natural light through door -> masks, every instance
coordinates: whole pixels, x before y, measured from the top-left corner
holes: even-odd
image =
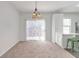
[[[26,23],[26,40],[38,40],[45,41],[45,20],[27,20]]]

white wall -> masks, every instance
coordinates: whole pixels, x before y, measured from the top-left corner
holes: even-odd
[[[56,40],[56,26],[55,21],[56,23],[55,19],[56,21],[56,15],[54,13],[52,16],[52,42],[54,42],[55,44]]]
[[[7,3],[9,2],[0,2],[0,56],[6,52],[7,50],[8,52],[8,48],[9,49],[15,45],[19,40],[18,37],[19,39],[19,16],[17,11],[9,4]]]
[[[26,25],[25,24],[26,20],[32,20],[32,13],[20,13],[20,18],[21,16],[20,22],[21,26],[20,24],[20,35],[21,33],[20,38],[21,41],[25,41],[26,39],[26,31],[25,27]],[[46,24],[46,40],[50,40],[48,41],[52,40],[52,14],[50,13],[41,13],[41,15],[43,18],[44,20],[45,18]]]

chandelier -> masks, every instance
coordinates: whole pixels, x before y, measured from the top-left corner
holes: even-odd
[[[33,19],[39,19],[40,17],[40,13],[38,12],[37,5],[37,0],[35,3],[35,8],[33,13],[32,16]]]

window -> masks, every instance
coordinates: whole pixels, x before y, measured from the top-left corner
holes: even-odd
[[[64,19],[63,22],[63,34],[69,34],[71,31],[71,19]]]

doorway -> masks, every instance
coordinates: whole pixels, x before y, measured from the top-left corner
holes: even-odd
[[[45,41],[45,20],[27,20],[26,23],[26,40],[38,40]]]

